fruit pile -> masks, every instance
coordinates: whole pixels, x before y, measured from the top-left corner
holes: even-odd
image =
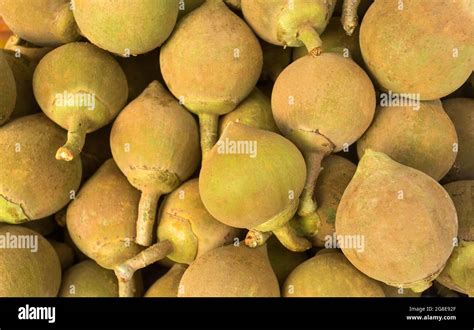
[[[474,11],[474,2],[469,0],[120,0],[0,0],[0,42],[6,46],[0,50],[0,297],[126,297],[319,297],[474,296]]]

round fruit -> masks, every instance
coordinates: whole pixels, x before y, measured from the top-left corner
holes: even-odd
[[[0,53],[0,89],[2,92],[0,95],[0,125],[4,124],[10,117],[14,110],[17,97],[16,81],[12,71],[4,55]]]

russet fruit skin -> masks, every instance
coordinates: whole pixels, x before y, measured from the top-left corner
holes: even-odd
[[[456,208],[459,224],[458,237],[463,240],[468,241],[474,241],[474,180],[463,180],[450,183],[443,186],[447,192],[448,192],[452,199]]]
[[[86,133],[92,132],[110,123],[117,115],[127,101],[128,89],[126,76],[118,63],[111,55],[91,44],[82,42],[64,45],[48,53],[40,62],[35,71],[33,79],[33,88],[36,99],[43,111],[49,118],[68,131],[68,138],[66,144],[58,150],[56,158],[67,161],[75,158],[81,151],[84,145]],[[79,95],[88,95],[77,100]]]
[[[211,250],[194,261],[183,274],[179,287],[178,297],[280,297],[280,291],[277,279],[271,267],[264,247],[256,249],[251,249],[242,244],[238,246],[230,245]]]
[[[62,129],[50,121],[42,114],[36,114],[17,119],[0,128],[0,186],[0,222],[19,223],[31,220],[36,220],[52,215],[70,202],[72,193],[78,190],[80,184],[82,169],[80,160],[76,159],[70,162],[58,162],[54,157],[56,150],[64,140],[66,135]]]
[[[144,54],[160,46],[170,35],[176,23],[178,12],[178,1],[160,0],[143,0],[139,1],[129,0],[102,0],[98,1],[82,0],[74,0],[74,17],[81,32],[86,38],[99,47],[113,53],[124,56]]]
[[[0,125],[4,124],[10,117],[13,112],[15,108],[15,104],[17,99],[17,91],[15,79],[12,70],[9,65],[7,60],[3,54],[0,54],[0,90],[2,91],[0,95]]]
[[[23,39],[40,46],[56,46],[78,40],[80,35],[70,7],[70,1],[66,0],[37,0],[33,1],[27,0],[0,0],[0,14],[10,29],[17,35]]]
[[[446,176],[443,181],[474,180],[474,126],[474,100],[467,98],[457,98],[451,99],[443,100],[443,107],[453,123],[457,133],[459,146],[457,155],[454,164]]]
[[[20,236],[28,236],[31,240],[33,236],[37,237],[38,243],[36,252],[31,251],[29,248],[0,248],[0,283],[0,297],[56,297],[61,283],[61,266],[57,255],[55,251],[48,241],[41,235],[29,229],[20,226],[0,225],[0,235],[6,237],[6,235],[15,236],[20,240]]]
[[[353,265],[368,276],[393,286],[411,289],[416,292],[424,291],[442,270],[453,249],[453,242],[457,235],[458,225],[455,207],[447,192],[434,180],[424,173],[396,162],[384,154],[367,149],[358,166],[356,173],[344,193],[336,215],[336,233],[347,241],[351,238],[364,238],[363,250],[350,246],[343,246],[342,251]]]
[[[461,86],[469,77],[472,71],[474,58],[474,10],[473,3],[468,0],[454,1],[444,0],[432,1],[416,0],[402,2],[403,7],[400,11],[400,0],[388,0],[386,1],[376,1],[368,10],[361,25],[360,36],[360,44],[363,57],[372,75],[383,90],[390,90],[397,93],[415,93],[420,95],[421,100],[431,100],[438,99],[451,93]]]
[[[419,109],[415,110],[412,106],[377,106],[374,120],[370,127],[357,142],[357,150],[360,159],[363,155],[365,150],[370,149],[384,153],[396,161],[407,166],[417,169],[429,175],[437,181],[444,177],[453,165],[457,155],[456,147],[458,140],[454,125],[443,109],[440,99],[432,101],[423,101],[419,103]]]
[[[344,255],[336,250],[323,250],[313,257],[296,267],[287,278],[282,288],[282,295],[285,297],[385,297],[383,290],[378,282],[368,277],[355,268],[345,257]]]
[[[179,290],[179,285],[182,277],[184,273],[188,266],[181,264],[174,264],[168,272],[158,279],[147,291],[143,297],[177,297]]]

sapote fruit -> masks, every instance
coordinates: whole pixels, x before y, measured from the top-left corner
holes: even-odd
[[[396,287],[409,288],[416,292],[424,291],[442,270],[453,249],[453,243],[457,235],[458,225],[455,207],[447,192],[431,177],[422,172],[396,162],[385,154],[367,149],[360,161],[355,175],[345,191],[338,208],[336,219],[336,231],[339,243],[345,255],[354,266],[367,275],[377,280]]]
[[[0,0],[0,15],[11,30],[17,35],[23,39],[40,46],[54,46],[75,41],[80,38],[79,31],[70,8],[71,4],[69,0]]]
[[[17,119],[3,126],[0,131],[0,222],[17,223],[44,218],[57,212],[69,202],[79,187],[82,169],[80,160],[76,159],[71,162],[59,162],[54,159],[54,154],[63,141],[66,135],[64,131],[49,120],[42,114],[36,114]]]
[[[125,104],[128,93],[127,80],[123,71],[115,59],[108,53],[88,43],[71,43],[60,47],[48,53],[40,62],[35,71],[33,79],[33,87],[35,96],[44,113],[52,120],[69,132],[66,144],[57,150],[56,158],[61,160],[70,161],[80,153],[84,145],[86,133],[92,132],[106,125],[112,121]]]
[[[280,297],[280,291],[277,279],[268,260],[264,246],[257,249],[252,249],[242,244],[237,245],[230,245],[211,250],[194,261],[184,273],[179,286],[178,297]]]
[[[132,0],[102,0],[98,1],[82,0],[75,0],[73,9],[74,17],[81,32],[86,38],[99,47],[113,53],[125,56],[144,54],[160,46],[170,35],[176,23],[178,12],[178,1],[162,0],[142,0],[138,1]]]
[[[303,262],[308,259],[308,255],[304,252],[295,252],[291,251],[286,248],[280,243],[276,237],[272,236],[267,241],[267,248],[269,260],[271,265],[274,272],[277,277],[279,284],[282,285],[287,277],[297,266]]]
[[[61,283],[61,268],[58,257],[55,251],[48,241],[41,235],[29,229],[20,226],[4,225],[0,225],[0,274],[0,297],[56,297]]]
[[[131,184],[142,192],[138,213],[136,242],[141,245],[148,246],[152,244],[152,235],[158,201],[161,195],[169,193],[175,189],[195,172],[199,164],[199,133],[195,119],[155,80],[137,99],[132,102],[120,113],[113,126],[110,140],[113,157],[121,170],[127,177]]]
[[[431,100],[438,99],[451,93],[460,87],[469,77],[473,69],[474,61],[474,12],[472,0],[453,1],[449,0],[430,1],[420,0],[401,1],[395,0],[375,1],[366,13],[360,29],[360,45],[364,60],[371,74],[382,89],[405,94],[414,94],[419,96],[421,100]]]
[[[231,112],[221,117],[219,123],[219,137],[226,127],[232,122],[236,122],[253,127],[278,133],[278,128],[273,118],[270,99],[257,88],[255,88],[250,95]]]
[[[41,59],[49,52],[54,49],[52,47],[48,47],[38,46],[28,42],[22,39],[15,35],[12,35],[7,41],[4,48],[8,50],[12,51],[27,59],[31,65],[35,68]]]
[[[231,123],[226,128],[217,143],[211,150],[203,161],[199,179],[199,188],[202,200],[209,213],[220,221],[232,227],[249,229],[245,243],[251,246],[261,245],[272,231],[288,249],[295,251],[303,251],[311,247],[310,242],[303,238],[297,236],[288,222],[293,216],[296,211],[306,175],[304,159],[299,151],[290,141],[275,133],[258,129],[238,123]]]
[[[273,45],[263,41],[259,41],[262,47],[263,55],[263,65],[261,79],[266,80],[275,81],[280,73],[291,63],[292,55],[292,48],[284,48],[280,46]]]
[[[309,236],[314,236],[317,232],[320,221],[316,212],[317,206],[313,198],[315,184],[320,171],[322,159],[328,154],[346,149],[353,143],[358,140],[369,126],[374,115],[376,101],[374,88],[367,74],[353,61],[338,54],[330,53],[324,53],[317,57],[307,56],[301,58],[289,65],[280,75],[275,83],[272,94],[272,110],[277,125],[283,134],[299,147],[305,158],[307,169],[307,176],[298,211],[301,228]],[[322,77],[316,81],[314,77]]]
[[[324,251],[323,253],[319,252],[315,256],[296,267],[287,278],[282,288],[282,295],[285,297],[384,297],[385,295],[379,283],[363,274],[350,263],[342,253],[334,251]]]
[[[172,94],[189,110],[199,116],[201,135],[201,147],[203,156],[210,150],[217,140],[218,128],[218,117],[231,111],[246,97],[251,93],[261,73],[263,60],[262,50],[257,39],[246,23],[229,9],[222,0],[209,0],[178,22],[175,30],[165,45],[161,48],[160,59],[161,72],[166,83]]]
[[[451,99],[443,100],[443,107],[453,123],[458,137],[458,152],[454,164],[444,179],[446,181],[469,180],[474,180],[474,113],[474,99],[464,98]]]
[[[85,260],[69,268],[64,274],[60,291],[59,292],[59,297],[118,297],[119,290],[118,287],[118,282],[113,271],[102,268],[97,263],[92,260]]]
[[[187,267],[186,265],[180,264],[174,264],[168,272],[158,279],[147,291],[143,297],[178,297],[179,285],[182,277]]]
[[[419,170],[429,175],[438,181],[447,173],[454,163],[457,153],[457,147],[458,140],[454,125],[443,109],[441,100],[419,102],[418,106],[394,106],[378,105],[373,123],[357,143],[357,149],[359,157],[363,156],[365,150],[370,149],[384,153],[396,161]]]
[[[10,117],[13,112],[15,108],[15,104],[17,99],[17,92],[15,78],[11,69],[4,55],[0,53],[0,90],[2,91],[0,95],[0,125],[4,124]]]

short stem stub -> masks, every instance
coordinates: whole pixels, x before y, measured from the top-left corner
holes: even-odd
[[[351,36],[355,30],[358,25],[358,17],[357,12],[360,4],[360,0],[344,0],[343,5],[341,18],[341,22],[344,29],[347,35]]]
[[[158,202],[161,195],[161,193],[153,191],[143,191],[140,199],[139,206],[138,217],[136,227],[137,235],[136,239],[136,243],[143,246],[149,246],[152,244],[153,236],[153,231],[156,215]]]
[[[67,135],[67,140],[66,144],[58,149],[56,155],[56,159],[61,160],[68,161],[72,161],[81,152],[83,147],[84,147],[87,130],[87,126],[81,122],[76,122],[70,126]]]
[[[298,31],[298,39],[304,44],[308,51],[310,55],[314,57],[320,55],[322,50],[322,41],[317,31],[310,25],[302,26]]]
[[[117,275],[119,287],[119,297],[134,297],[137,291],[136,283],[134,280],[126,281],[120,279]]]
[[[272,234],[272,232],[262,232],[255,229],[250,229],[247,234],[245,240],[245,244],[250,247],[253,248],[263,245],[269,239]]]
[[[209,114],[204,113],[200,114],[199,113],[200,133],[201,147],[203,160],[205,156],[212,148],[216,143],[218,139],[218,130],[219,116],[214,114]]]
[[[295,252],[302,252],[309,249],[313,246],[310,241],[302,237],[298,236],[294,229],[289,225],[291,224],[287,223],[286,224],[277,229],[272,231],[274,234],[283,245],[288,249]]]

